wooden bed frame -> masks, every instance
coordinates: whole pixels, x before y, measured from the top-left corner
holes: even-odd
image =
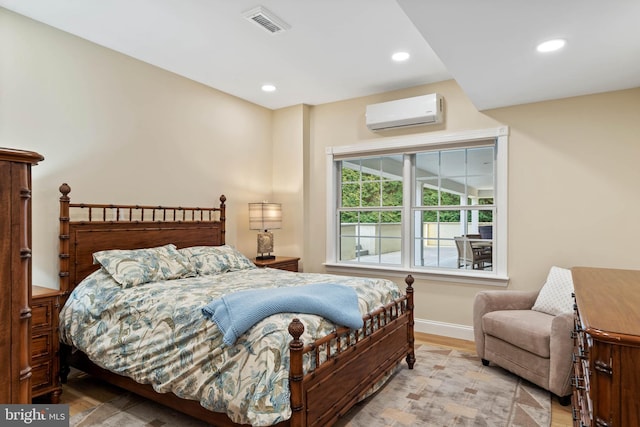
[[[299,339],[305,328],[297,318],[288,326],[292,339],[290,343],[290,383],[292,415],[290,419],[277,425],[295,427],[332,425],[371,390],[372,386],[391,373],[404,358],[411,370],[414,364],[413,277],[406,276],[406,295],[366,316],[363,329],[354,335],[348,328],[339,328],[331,334],[306,345]],[[225,195],[221,196],[219,208],[190,208],[153,206],[70,203],[70,187],[63,183],[60,188],[60,233],[59,237],[60,285],[65,299],[80,281],[98,268],[93,262],[92,253],[107,249],[132,249],[159,246],[173,242],[178,248],[199,245],[225,245]],[[210,411],[202,407],[197,401],[181,399],[171,393],[157,393],[149,384],[140,384],[128,378],[105,370],[93,364],[82,352],[61,343],[61,379],[64,384],[71,366],[101,379],[216,426],[238,426],[224,414]],[[315,357],[317,367],[311,372],[303,372],[303,357]],[[70,215],[78,213],[83,219],[71,220]]]

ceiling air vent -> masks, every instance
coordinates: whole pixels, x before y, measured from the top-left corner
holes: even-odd
[[[259,6],[243,13],[244,17],[262,28],[272,34],[280,33],[290,28],[289,25],[262,6]]]

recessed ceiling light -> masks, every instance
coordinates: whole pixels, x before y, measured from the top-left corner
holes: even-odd
[[[392,55],[392,59],[397,62],[399,62],[406,61],[408,58],[409,60],[410,54],[407,52],[397,52]]]
[[[550,52],[558,50],[565,46],[566,40],[562,39],[552,39],[539,44],[536,49],[540,52]]]
[[[266,92],[272,92],[276,90],[276,89],[275,85],[271,84],[264,84],[261,89]]]

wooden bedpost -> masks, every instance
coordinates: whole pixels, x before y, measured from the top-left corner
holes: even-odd
[[[68,184],[64,183],[58,188],[62,195],[60,198],[59,227],[59,289],[63,292],[60,305],[63,306],[70,292],[70,267],[69,263],[70,251],[70,232],[69,228],[70,214],[69,207],[70,201],[69,194],[71,190]],[[70,371],[68,360],[70,353],[70,348],[61,343],[59,351],[60,353],[60,375],[62,383],[66,383],[68,375]]]
[[[63,293],[63,302],[69,294],[70,287],[69,282],[69,268],[69,252],[70,254],[69,241],[70,237],[69,232],[70,213],[69,208],[70,199],[68,195],[71,190],[68,184],[64,183],[59,187],[59,191],[63,194],[60,198],[59,231],[59,288]]]
[[[415,355],[415,350],[414,345],[415,341],[414,330],[414,290],[412,286],[414,282],[412,275],[408,275],[405,279],[407,286],[406,290],[407,302],[407,308],[409,317],[409,321],[407,331],[407,339],[409,346],[409,350],[406,359],[409,369],[413,369],[416,360]]]
[[[290,427],[301,427],[306,425],[304,406],[302,381],[304,376],[303,367],[303,353],[304,343],[300,338],[304,331],[304,326],[298,318],[294,318],[289,325],[288,330],[293,339],[289,344],[290,354],[290,364],[289,381],[291,397],[291,408],[292,412],[290,422]]]
[[[226,242],[225,236],[226,232],[226,208],[225,204],[226,200],[226,196],[225,195],[221,195],[219,199],[220,201],[220,207],[219,205],[220,210],[221,232],[221,244],[225,244]]]

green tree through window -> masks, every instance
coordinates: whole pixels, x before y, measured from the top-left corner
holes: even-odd
[[[369,173],[362,172],[346,167],[342,167],[342,207],[365,207],[402,206],[403,189],[401,181],[392,180]],[[392,223],[401,221],[401,214],[397,211],[365,212],[349,211],[343,213],[340,218],[342,223]]]

